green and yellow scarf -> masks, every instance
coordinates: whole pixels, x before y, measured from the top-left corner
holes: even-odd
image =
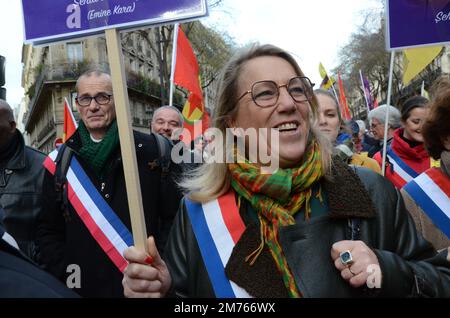
[[[284,283],[291,297],[301,297],[297,288],[292,274],[280,245],[278,232],[280,227],[296,224],[293,216],[305,205],[305,216],[308,220],[310,213],[310,201],[312,194],[312,185],[320,179],[324,174],[321,163],[321,153],[318,145],[315,141],[306,151],[304,161],[300,167],[289,169],[279,169],[273,174],[261,174],[260,166],[251,163],[247,160],[243,163],[234,163],[227,165],[232,176],[231,185],[238,194],[248,200],[258,215],[261,226],[261,246],[246,258],[252,265],[266,244],[268,247],[283,278]]]

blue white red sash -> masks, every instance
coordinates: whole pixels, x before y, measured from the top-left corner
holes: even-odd
[[[245,230],[245,226],[240,216],[233,191],[229,191],[227,194],[205,204],[194,203],[187,198],[185,202],[188,213],[207,271],[215,293],[217,298],[246,298],[251,297],[246,291],[227,278],[225,272],[225,267],[231,255],[233,248]]]
[[[387,150],[387,157],[392,166],[391,177],[396,185],[399,189],[419,175],[416,171],[406,164],[398,155],[394,153],[390,147]]]
[[[433,222],[435,226],[439,228],[449,239],[450,237],[450,179],[445,176],[439,169],[433,168],[426,171],[410,182],[403,188],[423,211],[428,215]]]
[[[66,175],[68,199],[71,204],[91,234],[103,250],[122,273],[128,263],[123,256],[124,250],[133,244],[132,234],[122,222],[103,198],[84,171],[75,156],[72,156],[70,165]],[[56,170],[55,160],[57,156],[58,150],[56,149],[44,160],[44,166],[50,173],[54,174]]]

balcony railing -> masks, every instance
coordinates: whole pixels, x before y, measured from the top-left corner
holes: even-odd
[[[41,130],[38,134],[38,136],[37,140],[41,140],[45,138],[45,136],[55,128],[55,123],[53,119],[53,117]]]
[[[133,117],[133,125],[140,125],[141,123],[141,119],[136,117]]]
[[[53,64],[49,66],[45,66],[43,73],[45,73],[47,80],[69,80],[71,79],[76,80],[83,73],[89,70],[93,69],[104,70],[104,71],[109,70],[108,63],[91,63],[86,61],[82,61],[77,63],[67,63]]]
[[[410,96],[414,95],[415,92],[420,91],[422,84],[423,81],[426,89],[431,86],[436,79],[442,74],[442,70],[440,66],[430,71],[424,72],[421,74],[422,76],[414,80],[407,86],[403,88],[399,94],[399,99],[403,99]]]
[[[81,74],[90,69],[108,70],[108,63],[89,63],[84,61],[79,63],[64,63],[41,66],[33,86],[29,90],[30,103],[28,108],[29,110],[24,119],[25,128],[27,129],[30,122],[35,115],[35,110],[43,88],[46,82],[69,81],[76,81]],[[147,95],[159,98],[160,92],[159,84],[147,78],[133,72],[127,71],[127,81],[128,87],[133,88]],[[175,93],[175,103],[179,102],[181,98]],[[136,120],[134,125],[142,125],[140,121]]]

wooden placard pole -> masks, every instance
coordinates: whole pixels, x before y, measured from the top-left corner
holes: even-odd
[[[384,133],[383,146],[382,150],[383,152],[381,165],[382,169],[382,175],[385,176],[386,164],[387,147],[388,135],[388,127],[390,112],[390,107],[392,91],[393,72],[395,55],[396,51],[391,51],[390,67],[389,74],[388,88],[386,112],[385,120]]]
[[[131,123],[131,118],[126,79],[119,31],[114,28],[105,30],[106,40],[112,80],[116,114],[119,133],[121,150],[127,193],[131,222],[134,244],[137,247],[147,251],[147,246],[146,242],[147,236],[138,169],[136,157],[134,138]]]

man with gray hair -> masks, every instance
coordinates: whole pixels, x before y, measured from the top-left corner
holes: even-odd
[[[378,143],[370,148],[368,152],[368,156],[372,157],[379,151],[383,148],[383,142],[384,138],[385,126],[386,112],[389,111],[389,116],[387,138],[387,146],[389,146],[392,140],[393,136],[395,130],[401,126],[401,116],[400,112],[396,107],[386,105],[382,105],[374,109],[369,112],[368,116],[370,127],[370,131],[375,139],[378,140]]]
[[[166,105],[168,106],[161,106],[154,112],[153,117],[151,123],[151,132],[160,134],[168,138],[169,140],[172,139],[172,134],[174,130],[183,126],[183,117],[180,111],[176,107]]]
[[[51,155],[45,163],[47,170],[44,177],[45,209],[38,225],[38,240],[41,251],[41,263],[45,269],[63,281],[83,297],[123,297],[122,273],[127,264],[124,260],[121,253],[124,246],[131,244],[131,225],[124,171],[130,168],[123,165],[111,75],[94,69],[81,75],[78,79],[76,87],[77,92],[76,105],[81,118],[77,130],[59,149],[55,159]],[[164,247],[181,196],[171,178],[166,178],[165,174],[171,173],[172,165],[166,169],[161,164],[157,141],[154,137],[137,131],[133,131],[138,169],[146,229],[148,234],[153,236],[159,249]]]
[[[12,235],[17,242],[21,250],[29,257],[35,260],[38,258],[38,251],[36,241],[36,223],[38,218],[42,212],[42,207],[41,203],[43,198],[42,187],[43,189],[44,170],[42,165],[45,158],[44,154],[32,148],[25,145],[24,139],[20,131],[16,129],[16,124],[11,107],[5,100],[0,99],[0,205],[4,210],[3,222],[7,231]]]

